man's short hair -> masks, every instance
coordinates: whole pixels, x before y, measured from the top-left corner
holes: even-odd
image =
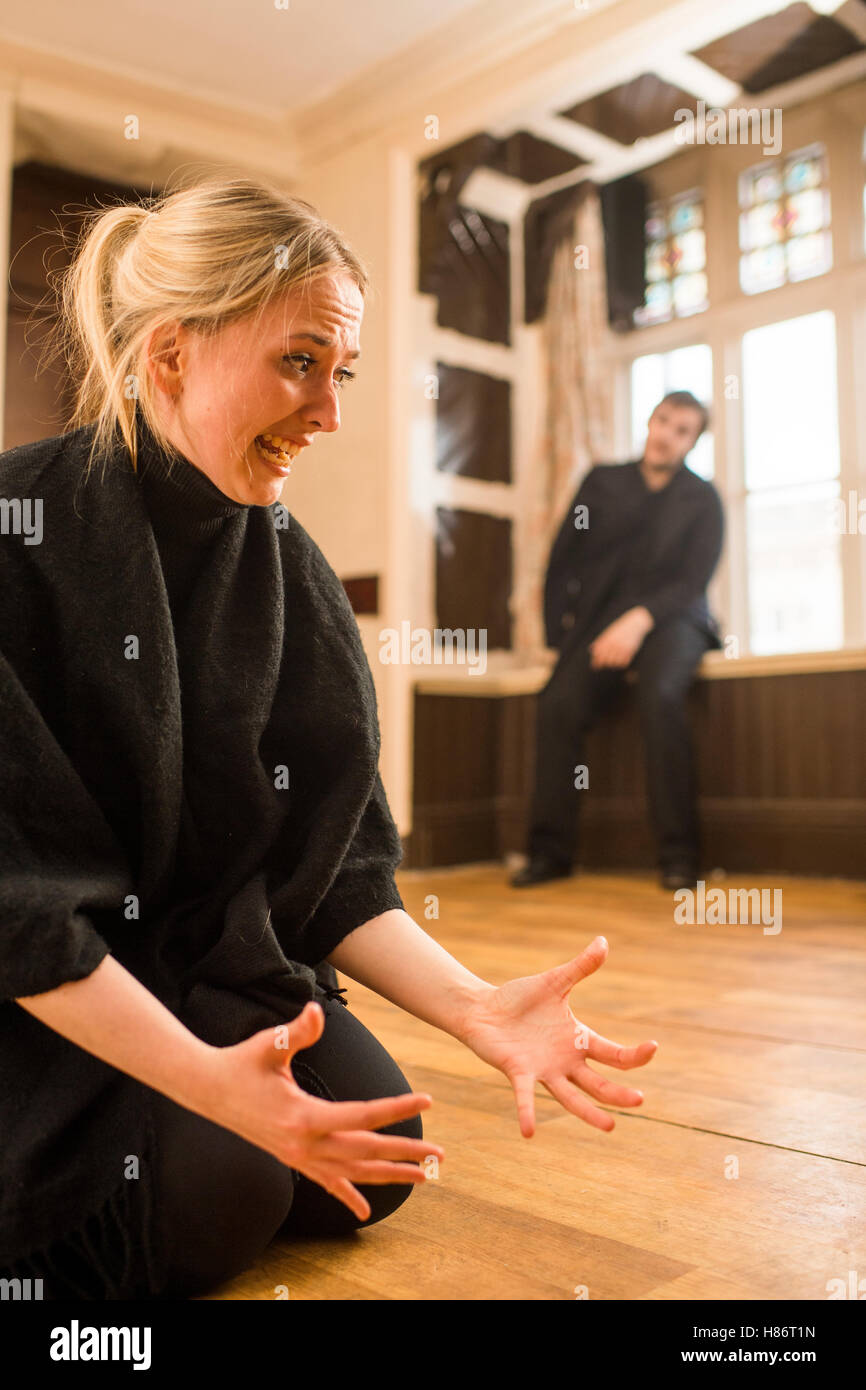
[[[687,407],[700,413],[701,419],[701,425],[695,440],[708,428],[710,418],[709,409],[689,391],[682,390],[671,392],[665,395],[658,405],[669,404],[678,407]]]

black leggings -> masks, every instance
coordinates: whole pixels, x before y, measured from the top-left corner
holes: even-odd
[[[169,1279],[162,1298],[186,1298],[202,1293],[250,1268],[276,1235],[340,1235],[379,1221],[397,1209],[408,1197],[415,1184],[354,1184],[370,1204],[371,1214],[363,1221],[317,1184],[238,1135],[182,1107],[156,1092],[158,1215],[169,1236]],[[367,1100],[403,1094],[413,1089],[388,1052],[341,1001],[331,998],[320,1001],[325,1014],[325,1029],[316,1044],[297,1053],[289,1065],[298,1084],[309,1093],[330,1100]],[[419,1114],[378,1129],[376,1133],[424,1138]]]

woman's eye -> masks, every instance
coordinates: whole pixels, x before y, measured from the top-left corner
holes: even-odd
[[[307,354],[284,355],[283,362],[300,363],[304,366],[315,365],[315,359],[313,359]],[[336,382],[338,389],[341,389],[346,383],[355,379],[355,373],[343,367],[340,371],[340,379]],[[306,376],[306,371],[302,371],[300,367],[296,367],[302,376]]]

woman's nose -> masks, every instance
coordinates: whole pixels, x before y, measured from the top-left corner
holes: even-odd
[[[336,387],[332,387],[328,389],[311,391],[307,401],[305,413],[310,422],[310,427],[318,429],[324,432],[331,432],[337,430],[340,425],[340,410]]]

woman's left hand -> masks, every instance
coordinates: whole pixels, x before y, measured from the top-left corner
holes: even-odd
[[[655,1054],[658,1044],[650,1040],[628,1048],[608,1040],[577,1020],[567,1002],[573,986],[596,971],[607,958],[608,942],[600,935],[575,959],[537,975],[515,979],[482,995],[468,1007],[459,1037],[478,1057],[505,1073],[514,1090],[522,1136],[531,1137],[535,1131],[534,1085],[537,1080],[569,1111],[595,1127],[608,1131],[616,1127],[613,1116],[589,1102],[580,1091],[600,1102],[618,1106],[637,1106],[644,1100],[641,1091],[603,1078],[588,1066],[587,1058],[624,1070],[646,1064]]]

